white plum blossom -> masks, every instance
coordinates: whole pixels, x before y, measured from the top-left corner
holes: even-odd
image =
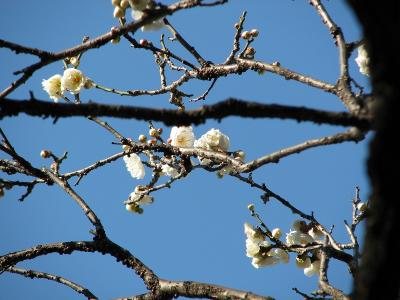
[[[140,188],[136,187],[134,192],[132,192],[129,196],[129,200],[133,202],[137,205],[152,204],[154,201],[153,197],[140,191]]]
[[[279,259],[280,262],[287,264],[289,262],[290,258],[289,254],[285,251],[279,248],[276,248],[269,251],[269,255],[271,255]]]
[[[169,176],[173,178],[177,177],[179,174],[178,170],[175,168],[167,164],[162,164],[161,169],[163,175]]]
[[[150,31],[156,31],[162,29],[165,25],[162,19],[162,18],[152,22],[141,27],[141,29],[143,32]],[[132,18],[135,20],[140,20],[144,14],[142,10],[138,10],[134,9],[132,11]]]
[[[86,79],[82,72],[81,71],[74,68],[69,68],[64,71],[61,81],[61,87],[63,91],[66,90],[70,91],[73,94],[78,94],[85,85]]]
[[[149,0],[129,0],[129,3],[132,9],[134,10],[138,10],[140,11],[145,9],[147,5],[148,5],[152,2]]]
[[[359,68],[360,73],[364,74],[362,75],[370,76],[370,59],[367,51],[364,45],[360,45],[358,48],[358,55],[356,59],[355,60]]]
[[[172,146],[183,148],[189,148],[193,147],[195,140],[195,136],[193,132],[193,130],[191,126],[187,127],[183,126],[178,127],[174,126],[171,130],[170,137]]]
[[[320,240],[319,241],[323,240],[323,239],[325,236],[325,234],[321,231],[318,229],[314,227],[312,228],[308,231],[308,234],[316,241]]]
[[[126,165],[128,171],[133,178],[140,179],[144,178],[145,174],[145,171],[144,166],[140,158],[137,154],[133,153],[132,153],[128,155],[130,156],[124,156],[123,159]]]
[[[280,262],[279,258],[275,256],[263,255],[258,255],[253,258],[252,263],[253,266],[258,269],[258,268],[268,266],[274,265]]]
[[[50,98],[54,100],[56,102],[58,102],[58,98],[59,99],[63,97],[63,93],[61,83],[62,76],[58,74],[56,74],[46,80],[44,79],[42,82],[42,86],[45,92],[47,92]]]
[[[318,274],[320,267],[321,260],[316,260],[315,261],[311,263],[311,265],[305,268],[304,269],[304,274],[309,277],[314,276],[312,275]]]
[[[244,231],[246,235],[246,256],[252,258],[252,265],[256,268],[267,266],[274,265],[280,262],[287,263],[289,260],[289,256],[284,250],[280,249],[272,249],[267,252],[264,250],[271,245],[265,238],[261,231],[254,229],[250,224],[246,223],[244,225]]]
[[[291,230],[286,236],[286,241],[287,245],[291,246],[294,245],[300,245],[304,246],[308,244],[310,244],[314,242],[314,240],[309,234],[303,233],[299,231]]]
[[[198,148],[200,148],[208,150],[224,152],[228,151],[228,149],[230,145],[229,137],[222,133],[217,129],[213,128],[203,135],[199,139],[194,142],[194,146]]]
[[[307,256],[303,257],[299,256],[297,257],[296,258],[296,266],[302,269],[303,269],[307,268],[311,266],[311,261],[310,257]]]

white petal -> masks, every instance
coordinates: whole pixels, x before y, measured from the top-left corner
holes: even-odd
[[[123,158],[125,162],[128,171],[131,175],[133,178],[140,179],[144,178],[145,174],[145,171],[144,166],[140,159],[140,158],[137,154],[133,153],[132,153],[128,155],[130,156],[124,156]]]

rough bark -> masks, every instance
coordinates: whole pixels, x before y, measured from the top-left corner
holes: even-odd
[[[396,74],[400,68],[400,36],[397,31],[400,26],[400,3],[396,1],[386,2],[347,0],[353,8],[363,27],[368,49],[370,53],[372,66],[372,81],[373,91],[379,103],[376,116],[376,133],[370,145],[370,154],[368,160],[368,172],[371,182],[372,192],[370,196],[371,206],[371,215],[368,220],[361,268],[354,285],[354,299],[399,299],[400,278],[398,274],[399,262],[398,258],[399,248],[398,237],[399,219],[397,215],[397,188],[395,180],[398,169],[398,149],[395,145],[398,134],[396,124],[398,120],[400,95],[398,74]]]

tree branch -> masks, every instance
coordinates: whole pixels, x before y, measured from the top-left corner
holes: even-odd
[[[53,275],[48,273],[31,270],[23,269],[15,267],[11,267],[6,270],[6,271],[12,273],[17,274],[33,279],[35,278],[40,279],[45,279],[59,283],[69,287],[74,290],[78,293],[83,295],[90,299],[95,300],[93,299],[98,299],[91,291],[69,280],[57,275]]]
[[[273,104],[266,104],[241,100],[233,98],[230,98],[212,105],[205,105],[198,109],[182,111],[178,111],[174,109],[156,109],[140,107],[119,105],[108,105],[96,103],[90,103],[77,105],[73,104],[59,103],[37,100],[25,100],[3,99],[0,103],[0,119],[15,116],[21,113],[25,113],[32,116],[60,118],[76,116],[102,116],[142,120],[150,120],[162,122],[167,125],[187,125],[192,124],[196,125],[204,123],[208,119],[215,119],[220,120],[227,117],[232,116],[251,118],[268,118],[293,119],[299,122],[308,121],[320,124],[326,124],[344,126],[355,126],[361,129],[366,130],[371,129],[371,122],[369,118],[360,116],[354,116],[345,112],[334,112],[312,109],[304,107],[298,107]]]
[[[219,299],[220,300],[273,300],[273,298],[268,296],[261,296],[248,292],[238,290],[216,285],[190,281],[172,281],[159,279],[160,287],[155,293],[151,293],[125,298],[119,298],[114,300],[154,300],[171,299],[177,296],[192,298]]]
[[[264,165],[272,162],[277,164],[281,158],[297,153],[301,152],[308,149],[325,145],[329,145],[336,144],[348,141],[358,142],[364,139],[364,134],[355,128],[350,128],[349,130],[343,133],[339,133],[334,135],[328,136],[322,138],[309,140],[300,144],[280,150],[249,162],[241,166],[238,171],[240,172],[250,172]]]

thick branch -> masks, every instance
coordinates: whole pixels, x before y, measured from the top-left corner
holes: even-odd
[[[238,290],[216,285],[190,281],[177,281],[161,280],[160,278],[160,289],[156,293],[152,293],[126,298],[120,298],[117,300],[152,300],[171,299],[180,296],[191,298],[199,298],[225,300],[273,300],[273,298],[266,296],[261,296],[248,292]]]
[[[150,269],[128,251],[120,246],[105,238],[105,239],[94,241],[80,241],[68,242],[52,243],[43,245],[39,245],[34,247],[0,256],[0,272],[22,261],[34,259],[35,258],[53,253],[57,253],[61,255],[68,254],[68,255],[75,251],[86,252],[98,252],[104,254],[108,254],[116,258],[116,260],[129,268],[133,269],[143,280],[149,290],[155,290],[158,286],[158,278],[151,269]]]
[[[9,116],[15,116],[21,113],[25,113],[31,116],[49,117],[58,118],[76,116],[102,116],[143,120],[150,120],[163,122],[167,125],[177,125],[202,124],[208,119],[215,119],[220,120],[230,116],[234,116],[252,118],[268,118],[291,119],[298,121],[310,121],[319,124],[327,124],[343,126],[355,126],[365,130],[372,128],[369,119],[364,117],[357,117],[345,112],[335,112],[325,111],[301,107],[287,106],[275,104],[264,104],[255,102],[245,101],[233,98],[230,98],[213,105],[207,105],[195,110],[178,111],[174,109],[156,109],[132,106],[114,105],[109,105],[94,103],[90,103],[77,105],[73,104],[55,103],[37,100],[25,100],[21,101],[10,99],[3,99],[0,103],[0,119]]]
[[[69,280],[64,278],[57,275],[53,275],[48,273],[31,270],[28,270],[15,267],[11,267],[7,269],[7,273],[8,272],[21,275],[32,279],[36,278],[41,279],[45,279],[59,283],[69,287],[74,290],[78,293],[83,295],[90,299],[95,300],[93,299],[98,299],[91,291],[86,288],[83,287]]]

